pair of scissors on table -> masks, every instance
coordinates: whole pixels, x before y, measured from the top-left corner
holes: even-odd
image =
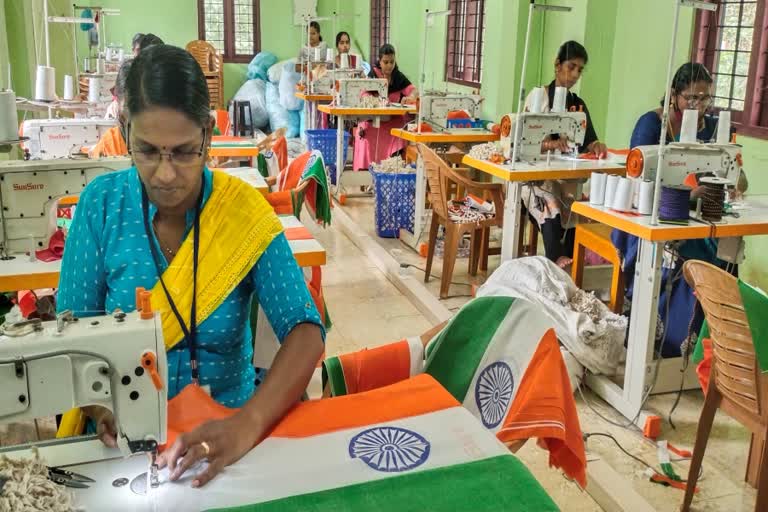
[[[57,484],[72,488],[89,488],[89,483],[96,483],[93,479],[83,475],[59,468],[53,467],[48,467],[48,479]]]

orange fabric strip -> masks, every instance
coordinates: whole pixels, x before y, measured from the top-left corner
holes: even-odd
[[[339,356],[343,369],[348,394],[354,394],[379,388],[408,379],[410,375],[410,346],[406,340],[397,342],[370,349],[366,349],[359,351]]]

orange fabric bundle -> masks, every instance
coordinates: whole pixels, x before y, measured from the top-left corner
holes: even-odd
[[[118,156],[126,156],[128,153],[127,146],[118,125],[111,128],[105,133],[89,153],[90,158]]]

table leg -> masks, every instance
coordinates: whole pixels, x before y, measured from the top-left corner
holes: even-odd
[[[310,128],[314,130],[315,129],[317,129],[317,106],[315,102],[310,102]]]
[[[507,182],[507,191],[504,212],[501,258],[502,262],[519,257],[519,249],[517,241],[519,240],[521,228],[521,214],[522,184],[519,182]]]
[[[418,247],[423,231],[426,206],[425,202],[426,186],[426,178],[424,170],[424,163],[420,153],[417,158],[416,167],[415,211],[414,214],[414,231],[412,233],[405,229],[401,229],[399,238],[404,243],[410,247],[418,251]]]

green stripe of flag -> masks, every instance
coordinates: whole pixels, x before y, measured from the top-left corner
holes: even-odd
[[[330,384],[331,396],[343,396],[347,394],[347,392],[342,364],[338,357],[330,357],[323,362],[322,369],[322,379],[323,387],[324,389],[327,381]]]
[[[427,348],[427,358],[425,366],[425,373],[430,374],[439,382],[460,402],[464,401],[468,388],[487,349],[499,327],[505,319],[508,311],[516,299],[509,297],[481,297],[474,300],[461,309],[458,313]]]
[[[484,512],[546,512],[560,510],[524,465],[513,455],[502,455],[470,463],[416,472],[355,485],[235,508],[217,509],[217,512],[342,512],[347,511],[386,512],[461,511]]]

